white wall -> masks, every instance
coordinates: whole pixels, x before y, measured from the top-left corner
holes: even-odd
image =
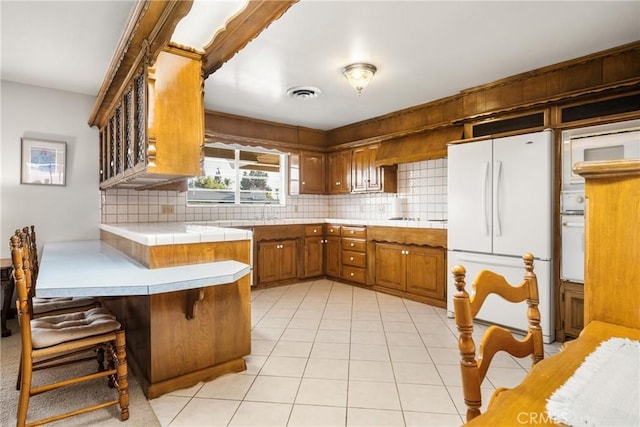
[[[8,240],[17,227],[34,224],[36,229],[39,250],[41,253],[43,243],[52,241],[78,240],[99,238],[100,206],[100,195],[98,177],[99,142],[98,129],[88,127],[87,121],[96,97],[9,82],[1,80],[0,201],[0,254],[3,259],[9,257]],[[21,140],[23,136],[67,141],[67,172],[66,186],[20,185],[20,162]]]

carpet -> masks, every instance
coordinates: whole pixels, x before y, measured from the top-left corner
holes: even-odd
[[[601,344],[590,354],[576,371],[547,401],[547,412],[554,421],[573,426],[640,426],[640,342],[622,338],[611,338]]]
[[[130,419],[121,423],[117,406],[94,411],[55,422],[47,425],[70,427],[80,426],[121,427],[138,427],[161,426],[134,376],[129,370],[128,381],[129,379]],[[65,387],[30,398],[27,422],[46,417],[52,415],[69,411],[85,404],[114,396],[115,390],[107,388],[105,378]],[[14,332],[11,336],[0,339],[0,361],[1,385],[0,426],[14,426],[16,422],[18,392],[15,387],[16,378],[20,353],[20,339],[19,328],[15,319],[10,319],[7,326]],[[79,364],[42,371],[34,372],[34,384],[41,384],[47,379],[57,374],[57,370],[80,369],[84,368]],[[94,361],[84,362],[95,367]]]

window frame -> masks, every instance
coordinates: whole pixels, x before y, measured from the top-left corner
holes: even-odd
[[[191,199],[190,195],[192,191],[215,191],[216,189],[208,189],[194,186],[193,182],[197,179],[214,175],[204,175],[189,178],[186,200],[187,207],[220,207],[224,206],[235,207],[243,206],[244,207],[269,205],[276,206],[286,206],[288,173],[287,153],[274,149],[268,149],[260,147],[253,147],[221,143],[206,143],[204,147],[208,147],[233,151],[234,155],[232,168],[235,172],[233,194],[233,202],[220,200],[199,200]],[[279,169],[279,186],[270,191],[256,191],[256,194],[274,193],[278,195],[278,198],[271,201],[267,199],[259,199],[255,202],[243,201],[242,195],[253,190],[241,190],[241,183],[242,179],[247,177],[242,173],[249,169],[241,169],[242,163],[246,161],[241,159],[241,152],[264,154],[273,154],[278,155],[279,159],[278,163]],[[228,158],[207,156],[203,154],[203,172],[205,162],[207,157],[213,159],[222,159],[228,161],[232,160]]]

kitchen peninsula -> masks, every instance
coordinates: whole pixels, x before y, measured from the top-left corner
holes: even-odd
[[[38,297],[98,295],[122,324],[127,334],[127,360],[148,399],[232,372],[238,372],[247,368],[243,357],[250,354],[250,289],[251,231],[176,223],[167,225],[161,230],[158,224],[140,224],[134,227],[116,227],[104,225],[101,240],[52,243],[45,244],[38,283]]]

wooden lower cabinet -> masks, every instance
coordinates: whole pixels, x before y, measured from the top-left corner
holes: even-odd
[[[303,277],[306,278],[324,275],[324,239],[321,235],[320,237],[305,237],[304,242],[304,270]]]
[[[404,246],[395,244],[376,243],[375,248],[375,284],[381,286],[402,291],[406,291],[406,265],[404,251]]]
[[[324,234],[324,224],[316,224],[312,225],[304,225],[304,257],[302,262],[300,278],[308,278],[320,276],[324,275],[324,260],[325,254],[324,247],[325,243]]]
[[[386,243],[375,243],[375,285],[415,295],[423,296],[434,300],[445,301],[445,289],[445,251],[441,248],[435,248],[413,245],[406,245]]]
[[[444,301],[445,299],[446,282],[444,274],[446,270],[446,265],[444,251],[438,248],[434,248],[413,246],[407,249],[406,259],[407,267],[406,275],[407,279],[407,292]]]
[[[289,226],[279,225],[255,227],[254,232],[254,284],[270,286],[293,279],[307,279],[324,276],[356,285],[362,285],[387,293],[440,307],[446,307],[446,230],[409,228],[320,224]]]
[[[297,276],[297,247],[296,240],[290,240],[272,241],[262,242],[258,243],[258,283],[267,283],[281,280],[292,279]]]
[[[172,391],[194,386],[200,382],[209,381],[226,374],[246,370],[246,363],[243,358],[251,353],[251,296],[249,275],[233,283],[201,288],[203,298],[199,304],[194,319],[185,318],[185,303],[187,290],[149,295],[104,298],[103,303],[121,322],[127,334],[127,360],[130,370],[134,373],[146,397],[152,399]]]
[[[574,338],[578,337],[584,326],[584,285],[570,282],[564,282],[562,295],[563,303],[562,329],[565,335]]]
[[[341,238],[337,236],[327,236],[325,240],[326,240],[324,247],[325,253],[325,274],[328,276],[337,278],[340,277],[341,253]]]

